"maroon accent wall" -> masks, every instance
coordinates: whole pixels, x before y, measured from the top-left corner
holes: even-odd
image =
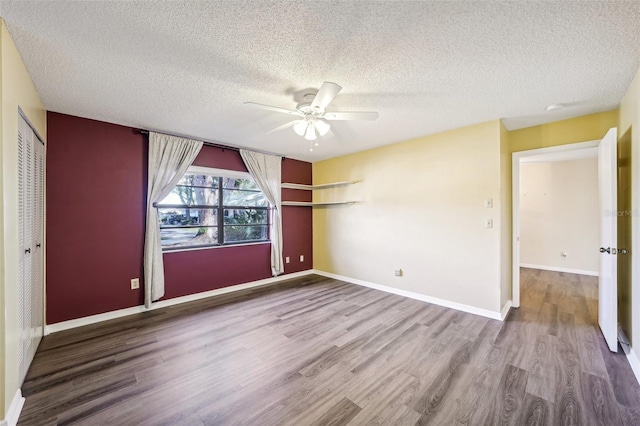
[[[47,115],[47,256],[46,260],[47,282],[47,324],[55,323],[143,304],[143,260],[147,167],[147,138],[132,128],[51,112]],[[201,292],[270,277],[270,244],[224,247],[164,254],[165,270],[165,299]],[[312,213],[309,207],[283,207],[283,252],[292,259],[285,267],[286,273],[312,269]],[[247,171],[238,152],[204,146],[193,165]],[[311,163],[287,159],[283,163],[283,181],[311,184]],[[283,190],[283,199],[305,201],[310,199],[310,192]],[[141,277],[141,290],[130,290],[130,278]],[[304,263],[298,260],[301,254],[305,257]]]
[[[165,299],[188,295],[233,285],[267,278],[271,277],[270,262],[270,244],[257,244],[255,245],[222,247],[208,249],[168,253],[164,254],[165,280]]]
[[[130,278],[142,277],[143,269],[142,265],[146,195],[147,143],[143,135],[134,133],[131,128],[49,112],[47,116],[46,221],[46,295],[47,323],[53,323],[143,304],[142,290],[130,290]]]
[[[307,270],[313,268],[312,249],[312,207],[283,206],[283,258],[290,257],[290,263],[284,265],[287,273]],[[282,164],[282,182],[312,185],[312,168],[310,163],[289,159],[285,159]],[[282,200],[291,201],[312,201],[311,191],[282,189]],[[299,260],[300,254],[304,255],[304,263]]]
[[[270,258],[270,244],[254,244],[243,246],[221,247],[202,250],[179,252],[169,252],[164,254],[165,279],[165,299],[187,295],[271,277]],[[290,263],[285,265],[285,274],[312,269],[312,208],[284,206],[283,211],[283,258],[290,257]],[[194,161],[193,165],[241,171],[247,170],[238,151],[204,146]],[[282,182],[312,184],[311,163],[285,158],[282,164]],[[301,201],[311,201],[310,191],[283,190],[283,199]],[[300,262],[300,255],[304,255],[304,261]]]
[[[193,163],[194,166],[210,167],[244,172],[248,171],[238,151],[234,150],[216,148],[209,146],[203,146]]]

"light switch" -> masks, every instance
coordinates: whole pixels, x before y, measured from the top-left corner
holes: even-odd
[[[490,218],[485,220],[485,228],[493,228],[493,222],[492,218]]]
[[[487,208],[493,208],[493,202],[492,198],[488,198],[486,199],[485,200],[484,207]]]

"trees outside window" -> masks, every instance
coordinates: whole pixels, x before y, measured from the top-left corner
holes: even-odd
[[[185,174],[169,196],[157,204],[160,223],[162,245],[165,250],[238,244],[260,241],[268,241],[268,202],[249,174],[194,167]]]

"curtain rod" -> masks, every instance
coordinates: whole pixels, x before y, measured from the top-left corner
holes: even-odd
[[[225,145],[217,142],[198,139],[199,141],[203,142],[204,145],[225,150],[229,150],[239,152],[241,148],[235,146]],[[153,131],[153,132],[170,136],[178,137],[188,139],[194,139],[187,136],[162,132]],[[281,157],[283,161],[287,158],[286,157],[276,154],[269,152],[250,149],[253,151],[269,155],[273,155]],[[138,129],[140,134],[149,135],[150,131],[145,129]]]

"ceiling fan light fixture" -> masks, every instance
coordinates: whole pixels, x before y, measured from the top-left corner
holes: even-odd
[[[300,136],[304,136],[307,128],[308,123],[304,120],[298,120],[296,124],[293,126],[294,132]]]
[[[327,123],[321,120],[317,120],[315,123],[315,129],[320,136],[325,136],[328,132],[330,129],[330,125]]]
[[[250,102],[245,102],[246,105],[258,108],[297,116],[299,119],[290,121],[265,133],[268,134],[288,128],[292,127],[297,135],[303,137],[307,140],[313,143],[320,137],[324,137],[325,135],[334,136],[331,132],[331,126],[329,122],[334,120],[345,121],[361,120],[368,121],[372,121],[378,118],[378,112],[327,112],[326,109],[336,96],[341,91],[342,87],[335,83],[325,81],[316,93],[307,93],[303,95],[303,99],[304,103],[299,103],[295,110]]]
[[[304,137],[305,137],[306,140],[308,140],[312,141],[317,139],[317,138],[314,125],[311,123],[309,123]]]

